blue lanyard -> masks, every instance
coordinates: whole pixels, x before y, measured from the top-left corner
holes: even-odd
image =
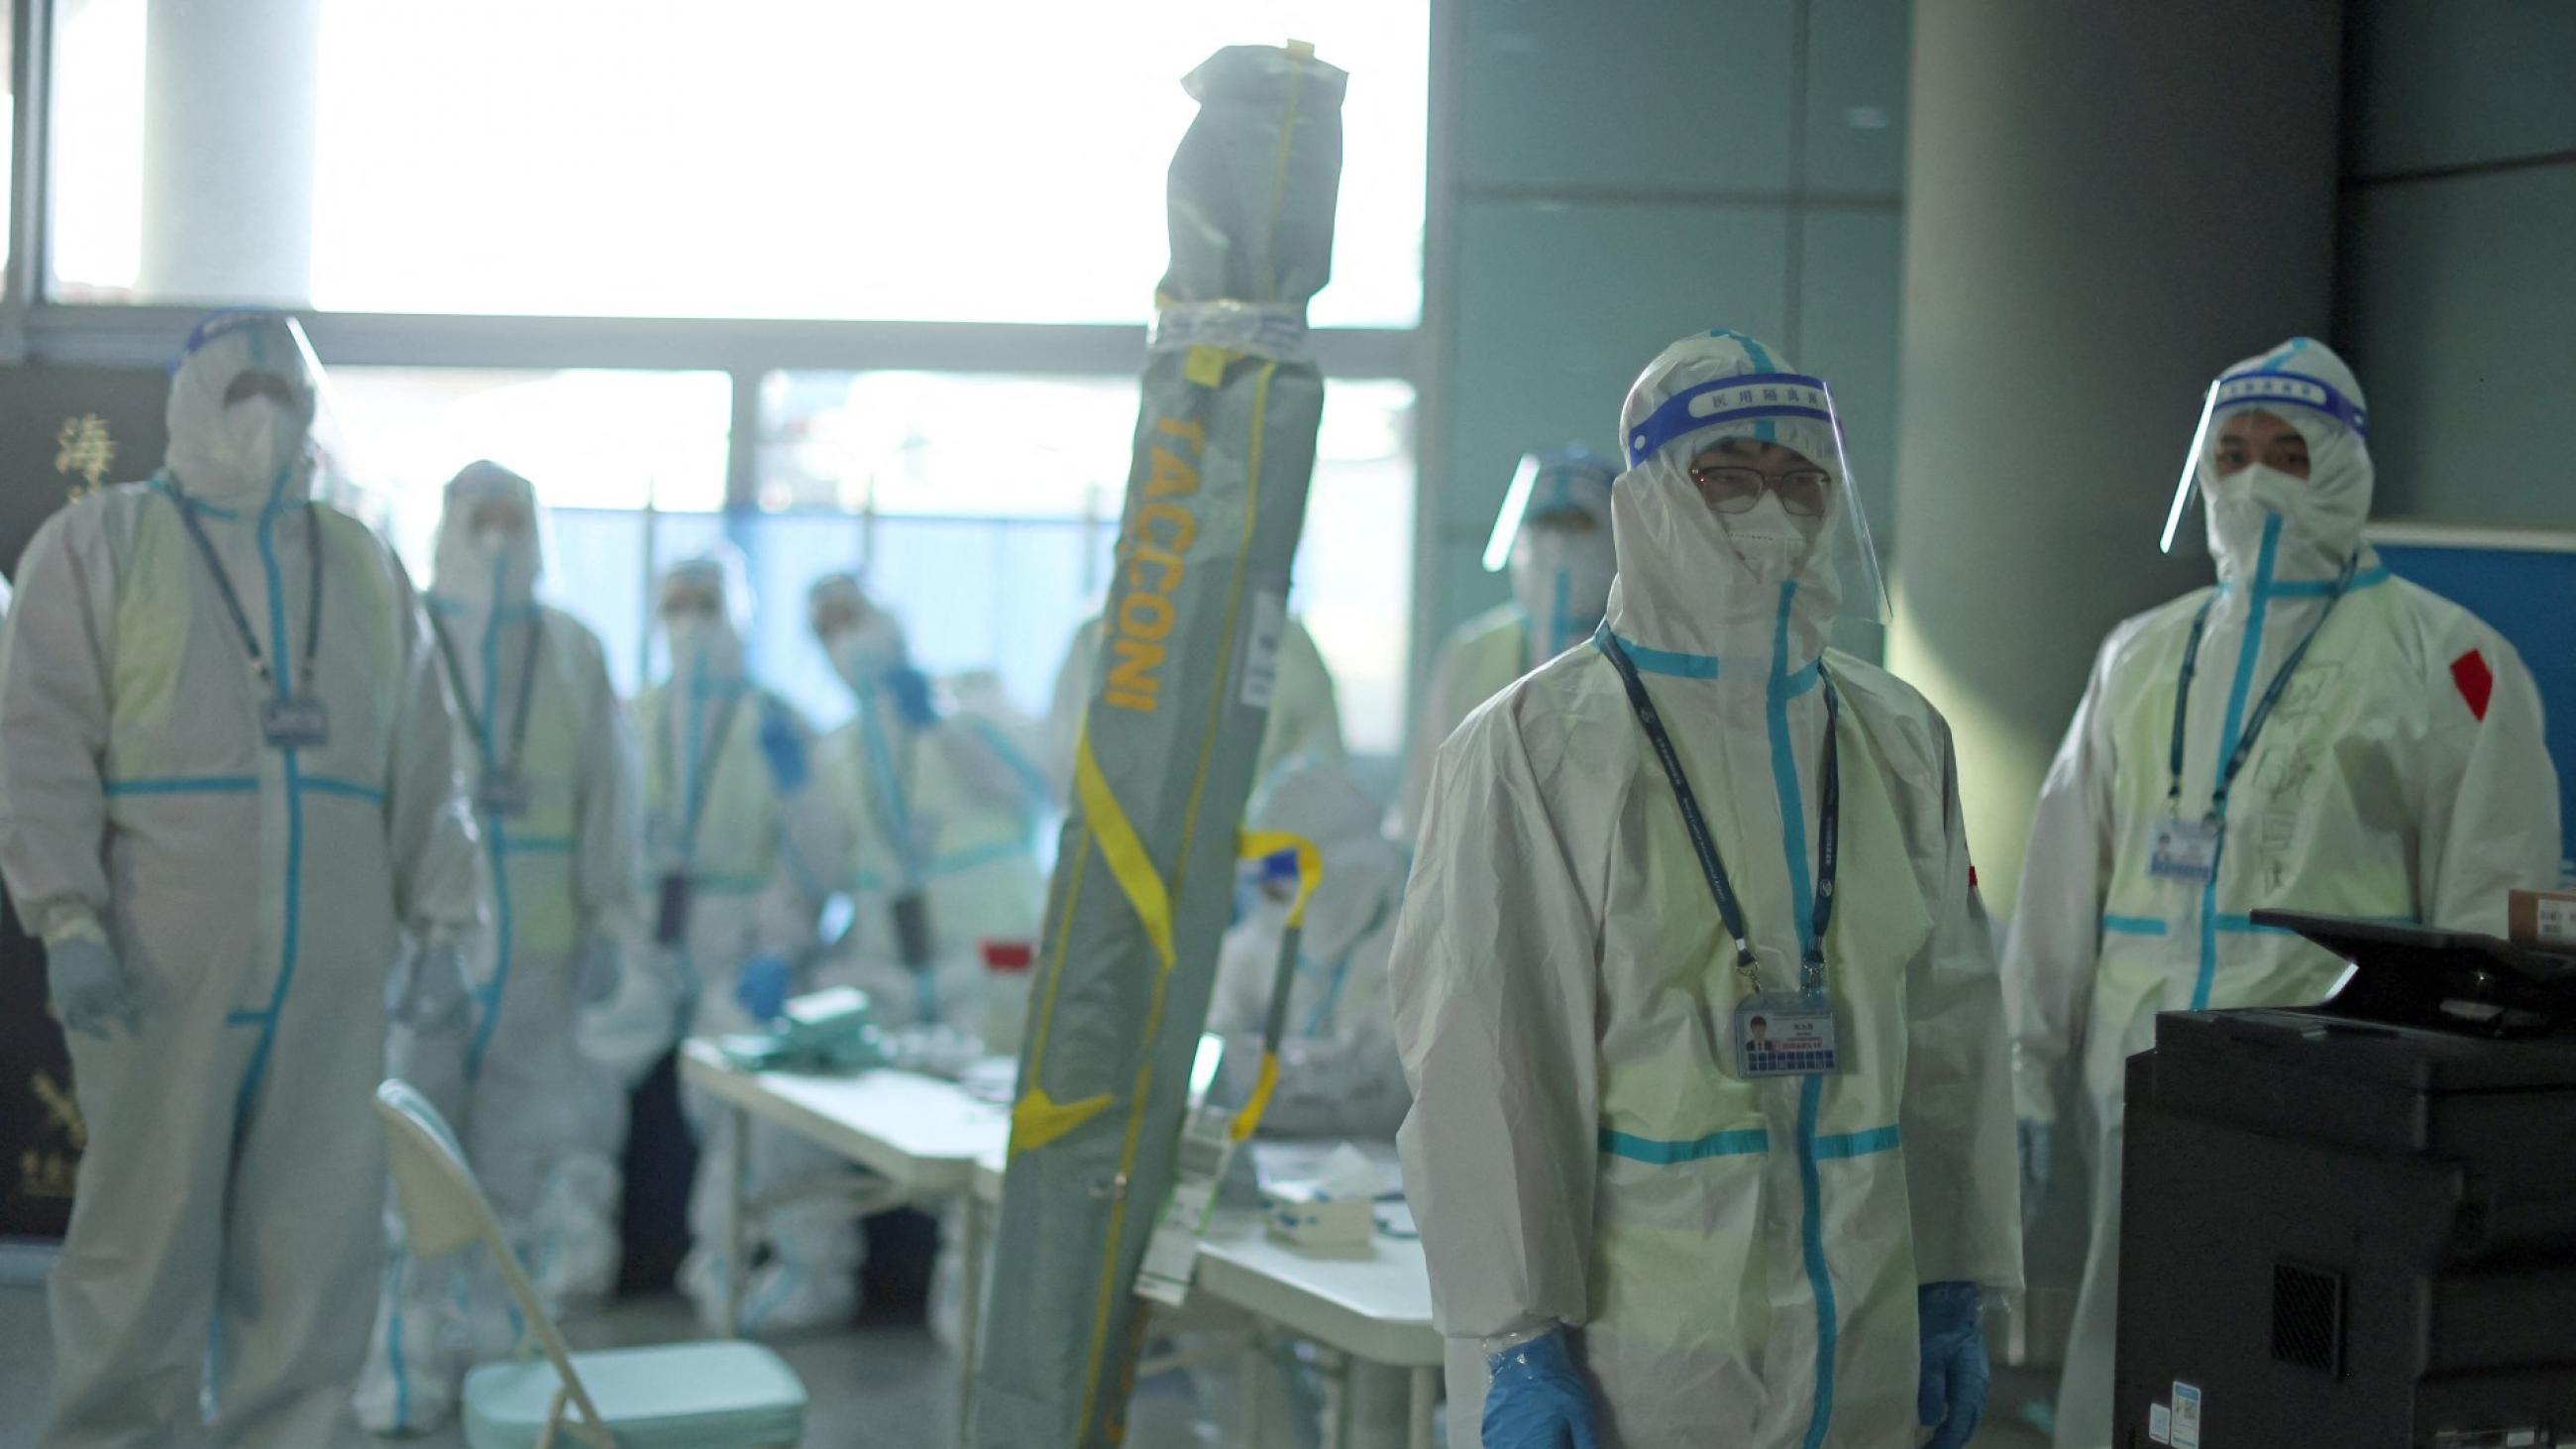
[[[1667,777],[1716,906],[1735,947],[1737,969],[1758,989],[1758,972],[1740,904],[1672,741],[1632,662],[1605,620],[1593,637],[1593,643],[1616,667],[1633,710]],[[1839,830],[1838,693],[1819,663],[1819,676],[1827,716],[1821,767],[1817,881],[1812,914],[1812,934],[1802,962],[1801,987],[1811,996],[1821,994],[1825,967],[1823,944],[1831,923],[1836,893]]]
[[[197,504],[174,485],[169,491],[179,509],[185,527],[210,572],[220,598],[253,667],[264,683],[275,685],[275,678],[232,582],[197,517]],[[322,620],[321,605],[323,564],[317,507],[309,501],[302,506],[307,525],[308,569],[307,629],[294,692],[308,696],[312,688]],[[279,640],[276,644],[282,653],[286,642]]]
[[[689,780],[680,781],[673,759],[672,721],[667,720],[658,732],[657,751],[665,784],[685,788],[684,824],[676,848],[682,861],[693,861],[696,843],[714,775],[721,762],[721,753],[728,740],[734,717],[748,687],[725,696],[708,737],[706,750],[694,764]],[[665,699],[694,712],[700,706],[694,689],[685,687],[676,677],[666,686]],[[686,689],[690,697],[684,701],[674,699]]]
[[[1335,1013],[1346,982],[1351,958],[1384,924],[1392,907],[1392,900],[1382,898],[1373,916],[1333,964],[1324,996],[1310,1012],[1302,1035],[1309,1038],[1319,1035]]]
[[[2285,659],[2252,713],[2247,717],[2236,746],[2219,775],[2211,802],[2209,820],[2222,821],[2234,782],[2250,758],[2260,734],[2294,673],[2355,578],[2359,551],[2347,557],[2318,617]],[[2170,783],[2167,804],[2169,812],[2178,811],[2183,784],[2187,711],[2208,618],[2217,596],[2213,593],[2197,610],[2180,671],[2170,744]],[[2247,646],[2260,650],[2259,636]]]
[[[492,758],[494,742],[486,738],[479,722],[483,719],[482,706],[473,700],[461,659],[444,622],[432,611],[430,621],[459,703],[468,718],[478,723],[471,733],[486,766],[507,773],[515,770],[523,754],[536,678],[536,666],[543,633],[541,617],[532,611],[528,623],[529,631],[522,655],[518,695],[513,716],[509,751],[503,759]],[[486,693],[498,687],[498,680],[486,680]]]

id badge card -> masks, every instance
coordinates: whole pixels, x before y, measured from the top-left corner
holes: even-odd
[[[486,767],[479,777],[477,787],[477,804],[482,811],[507,816],[516,816],[526,811],[528,800],[526,788],[516,769]]]
[[[908,968],[917,971],[926,969],[931,963],[933,954],[926,897],[915,889],[897,895],[890,901],[890,912],[900,961]]]
[[[2191,821],[2169,816],[2157,823],[2152,840],[2148,871],[2151,877],[2194,885],[2206,884],[2214,878],[2220,849],[2221,825],[2213,820]]]
[[[685,939],[692,902],[693,883],[685,872],[674,871],[664,875],[660,881],[654,938],[657,945],[678,947]]]
[[[265,743],[268,747],[280,749],[314,748],[324,745],[328,738],[327,710],[319,699],[304,694],[265,700],[261,707],[261,723]]]
[[[1738,1076],[1748,1079],[1834,1075],[1840,1071],[1838,1013],[1830,998],[1792,993],[1758,993],[1745,999],[1733,1012],[1731,1041]]]

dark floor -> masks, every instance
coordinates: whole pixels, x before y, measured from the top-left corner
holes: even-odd
[[[915,1448],[953,1443],[956,1400],[955,1361],[924,1327],[917,1322],[860,1328],[787,1341],[775,1346],[805,1381],[811,1398],[806,1444],[837,1449]],[[43,1294],[38,1286],[0,1285],[0,1291],[0,1404],[0,1449],[32,1449],[40,1424],[50,1369]],[[568,1330],[577,1348],[602,1348],[697,1337],[695,1320],[676,1296],[632,1300]],[[2041,1449],[2047,1439],[2017,1421],[2021,1406],[2046,1392],[2046,1379],[2024,1371],[1996,1370],[1987,1425],[1975,1441],[1979,1449]],[[1195,1437],[1180,1429],[1186,1395],[1149,1389],[1138,1406],[1135,1443],[1184,1444]],[[398,1442],[421,1449],[463,1449],[463,1435],[452,1426],[446,1432]]]
[[[951,1358],[926,1329],[916,1323],[815,1335],[773,1345],[805,1381],[810,1398],[806,1444],[861,1449],[911,1449],[954,1442],[956,1380]],[[34,1287],[0,1286],[0,1381],[0,1449],[32,1449],[41,1426],[50,1359],[42,1290]],[[567,1329],[576,1349],[605,1348],[699,1337],[693,1316],[681,1299],[671,1297],[626,1301],[605,1314]],[[453,1426],[443,1432],[396,1442],[419,1449],[464,1449],[463,1433]]]

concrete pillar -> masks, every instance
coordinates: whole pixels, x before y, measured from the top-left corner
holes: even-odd
[[[177,304],[252,302],[304,306],[310,297],[321,0],[149,0],[145,47],[142,236],[137,292],[145,300]]]
[[[1990,906],[2010,910],[2035,795],[2105,634],[2121,619],[2210,579],[2197,525],[2170,561],[2155,544],[2207,382],[2227,364],[2295,333],[2324,334],[2329,312],[2337,186],[2341,6],[2334,0],[2160,0],[2155,5],[2065,4],[2058,0],[1933,0],[1915,6],[1901,350],[1891,667],[1924,690],[1956,727],[1967,820]]]

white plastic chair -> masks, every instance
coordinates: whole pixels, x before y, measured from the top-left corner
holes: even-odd
[[[485,1364],[468,1373],[463,1391],[465,1436],[472,1449],[553,1449],[558,1442],[595,1449],[792,1449],[802,1438],[807,1399],[801,1380],[772,1351],[744,1341],[708,1341],[573,1355],[519,1266],[451,1131],[427,1099],[402,1080],[387,1080],[376,1089],[375,1106],[389,1137],[391,1166],[412,1251],[424,1259],[481,1243],[491,1252],[544,1359]]]

